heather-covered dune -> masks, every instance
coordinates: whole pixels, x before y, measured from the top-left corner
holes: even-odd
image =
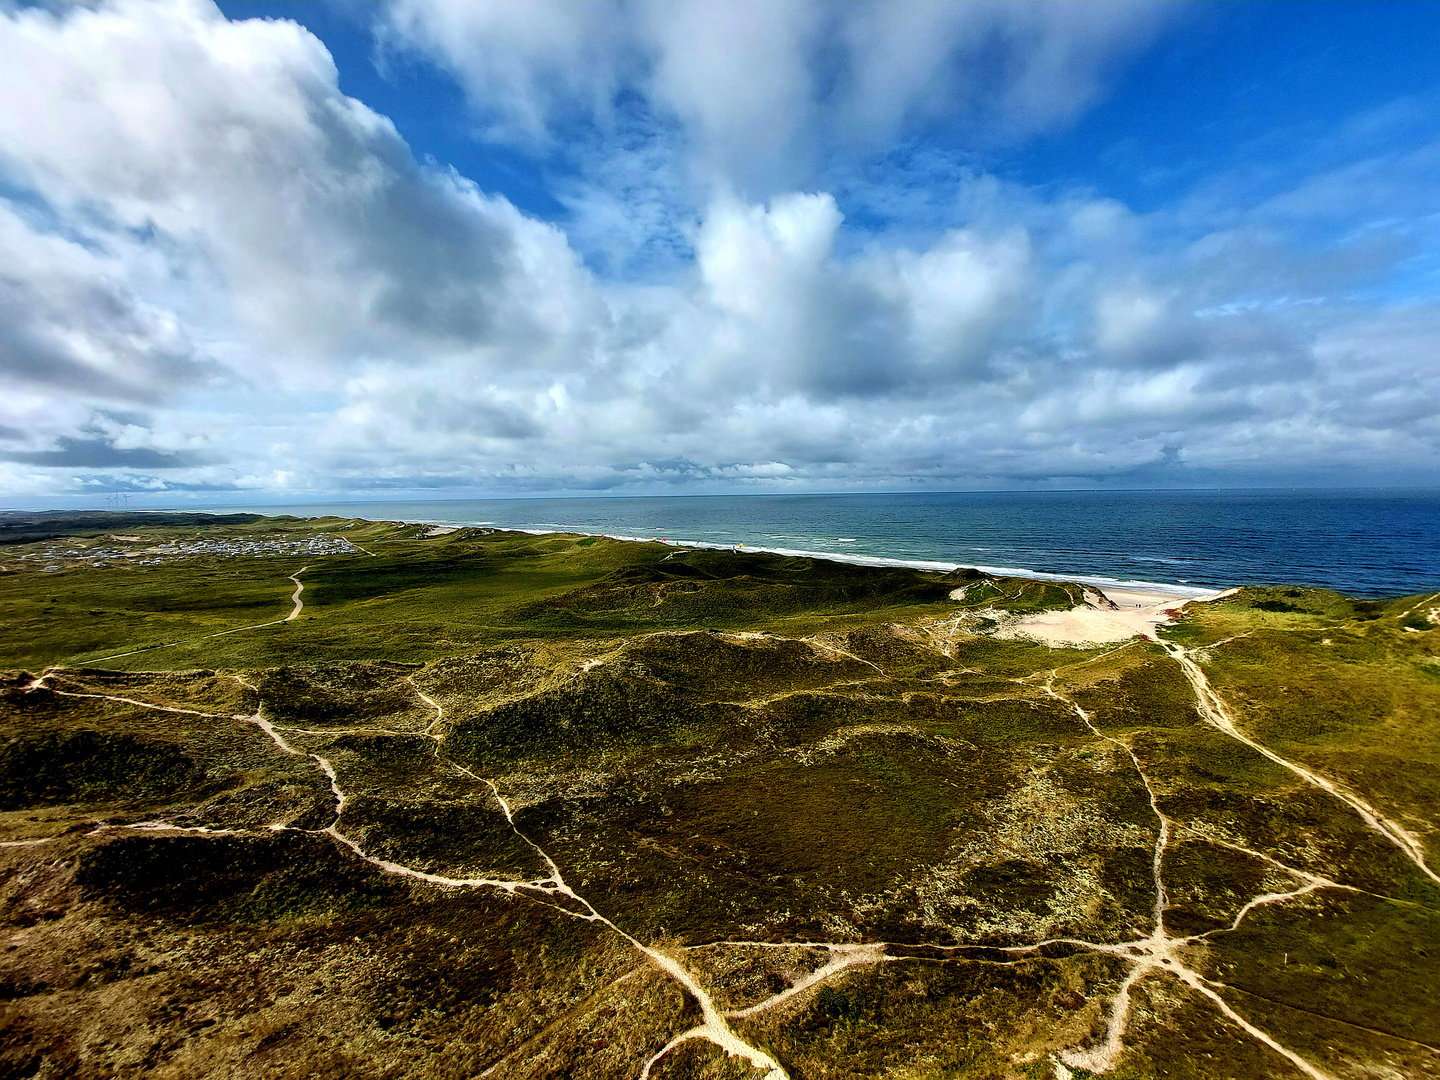
[[[151,527],[143,538],[44,540],[8,548],[0,709],[1,1076],[712,1077],[1351,1077],[1440,1075],[1440,1016],[1427,995],[1440,980],[1440,598],[1362,601],[1311,589],[1244,589],[1186,608],[1149,637],[1061,647],[1010,629],[1041,613],[1106,602],[1081,586],[576,538],[465,530],[437,536],[400,524],[287,520]],[[262,535],[291,547],[261,558],[193,545]],[[93,558],[97,545],[128,545],[157,554]],[[302,582],[304,611],[284,622]]]

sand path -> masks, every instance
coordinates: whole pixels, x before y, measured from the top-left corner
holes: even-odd
[[[648,1060],[641,1071],[641,1080],[647,1080],[654,1065],[678,1045],[694,1039],[705,1039],[764,1073],[767,1080],[788,1080],[788,1074],[771,1056],[737,1036],[694,975],[672,956],[643,944],[597,910],[588,900],[569,886],[554,858],[517,827],[511,806],[493,782],[452,761],[445,760],[456,771],[487,786],[513,832],[542,858],[550,872],[547,878],[518,881],[481,878],[454,879],[428,873],[375,857],[340,832],[338,826],[347,799],[329,762],[318,755],[312,755],[329,778],[337,801],[335,822],[323,830],[361,858],[388,873],[446,887],[494,887],[513,894],[520,890],[565,897],[581,907],[578,912],[555,902],[549,905],[570,917],[602,924],[627,942],[649,962],[679,983],[701,1008],[702,1023],[676,1036]],[[443,706],[419,689],[411,678],[407,680],[418,697],[437,713],[426,732],[436,743],[436,756],[440,758],[440,736],[432,733],[444,718]],[[489,1076],[496,1065],[480,1074]],[[273,734],[282,749],[286,746]]]
[[[1180,664],[1195,693],[1199,712],[1208,723],[1309,783],[1350,806],[1370,828],[1390,841],[1431,880],[1440,885],[1440,876],[1427,865],[1423,846],[1415,835],[1383,815],[1359,796],[1344,790],[1328,779],[1288,760],[1244,733],[1237,725],[1223,701],[1210,684],[1202,668],[1192,655],[1193,651],[1163,640],[1162,645]]]
[[[86,665],[146,652],[151,652],[184,644],[211,639],[251,630],[281,625],[295,620],[303,609],[303,602],[299,599],[304,586],[297,578],[309,569],[308,565],[286,577],[296,585],[291,597],[293,610],[280,619],[230,629],[211,634],[201,635],[153,646],[149,646],[94,658],[80,662]]]
[[[303,609],[304,605],[300,597],[305,585],[299,579],[299,575],[309,569],[308,564],[287,578],[295,583],[295,589],[292,595],[293,610],[280,621],[285,622],[290,622],[296,619]]]
[[[784,990],[748,1007],[727,1012],[727,1016],[734,1018],[745,1018],[772,1008],[827,980],[832,976],[849,967],[874,964],[897,959],[886,954],[884,944],[852,944],[824,943],[811,947],[823,948],[830,952],[831,957],[824,965],[800,979]]]
[[[550,874],[538,879],[459,878],[427,872],[375,856],[341,831],[340,824],[349,798],[330,759],[295,748],[284,736],[310,736],[308,729],[279,728],[266,718],[258,689],[240,675],[231,676],[258,697],[255,713],[226,715],[147,702],[124,696],[53,690],[64,696],[99,698],[162,712],[240,721],[257,727],[285,755],[311,758],[326,777],[335,803],[334,820],[320,831],[380,871],[442,888],[492,888],[540,902],[571,917],[604,925],[677,983],[700,1005],[702,1022],[674,1037],[645,1063],[639,1077],[648,1080],[655,1065],[677,1046],[696,1039],[708,1041],[763,1072],[767,1080],[787,1080],[788,1074],[771,1055],[740,1038],[727,1023],[778,1007],[851,967],[919,958],[887,954],[887,943],[819,942],[723,942],[716,945],[824,948],[832,954],[828,962],[782,991],[746,1008],[721,1012],[694,974],[673,956],[638,942],[569,886],[555,860],[517,827],[511,807],[494,782],[440,756],[440,736],[434,732],[444,718],[443,707],[407,678],[415,692],[437,714],[425,732],[436,744],[437,757],[459,773],[487,786],[511,829],[542,858]],[[1291,1061],[1313,1080],[1331,1079],[1235,1012],[1213,988],[1221,987],[1187,966],[1175,952],[1208,934],[1172,939],[1163,930],[1165,891],[1162,874],[1164,856],[1172,831],[1137,757],[1125,742],[1099,732],[1086,711],[1055,690],[1053,671],[1044,689],[1051,696],[1068,704],[1093,735],[1124,749],[1140,775],[1159,825],[1152,864],[1155,887],[1155,929],[1147,939],[1113,945],[1066,938],[1003,950],[1017,956],[1034,953],[1047,944],[1065,943],[1124,959],[1133,966],[1111,1004],[1104,1037],[1095,1047],[1060,1052],[1059,1061],[1100,1074],[1112,1069],[1123,1052],[1133,986],[1152,973],[1169,972],[1193,988],[1246,1033]],[[1345,888],[1329,880],[1286,868],[1304,883],[1291,892],[1262,894],[1247,902],[1229,926],[1210,934],[1236,929],[1250,912],[1263,905],[1284,902],[1320,888]],[[151,820],[134,827],[215,836],[231,832]],[[271,831],[295,829],[286,822],[269,825]],[[563,895],[580,910],[554,902]],[[30,684],[41,689],[49,670]],[[500,1061],[480,1075],[492,1075]]]
[[[704,1039],[762,1071],[768,1080],[786,1080],[787,1073],[771,1055],[740,1038],[728,1024],[780,1006],[851,967],[924,958],[887,954],[888,943],[820,942],[719,942],[697,947],[823,948],[832,954],[825,964],[780,992],[746,1008],[721,1012],[694,974],[669,953],[641,944],[570,887],[554,859],[519,829],[510,806],[495,783],[442,756],[439,728],[444,718],[443,707],[408,679],[417,696],[436,713],[424,733],[436,743],[436,758],[459,773],[486,786],[515,834],[540,855],[549,872],[546,877],[526,880],[448,877],[374,857],[339,829],[348,800],[333,764],[321,755],[299,750],[284,737],[330,735],[336,732],[278,728],[266,719],[257,688],[236,674],[237,680],[257,695],[255,713],[231,716],[145,702],[129,697],[55,690],[60,695],[104,699],[163,712],[236,720],[255,725],[282,753],[312,759],[327,778],[335,804],[335,819],[321,831],[361,859],[387,873],[443,888],[494,888],[548,905],[570,917],[604,925],[677,983],[700,1007],[702,1022],[676,1036],[646,1062],[639,1076],[644,1080],[671,1050],[689,1040]],[[1296,889],[1259,894],[1244,903],[1228,926],[1186,937],[1170,937],[1163,928],[1166,896],[1162,865],[1174,831],[1137,756],[1126,741],[1101,733],[1087,712],[1055,688],[1056,672],[1050,672],[1043,690],[1068,706],[1094,736],[1125,750],[1147,791],[1158,825],[1152,860],[1154,928],[1148,937],[1115,945],[1065,938],[1002,949],[1019,959],[1052,944],[1067,944],[1122,959],[1132,966],[1111,1002],[1104,1035],[1096,1045],[1059,1052],[1056,1074],[1066,1065],[1103,1074],[1114,1067],[1123,1053],[1133,988],[1147,976],[1169,973],[1191,988],[1246,1034],[1283,1057],[1312,1080],[1331,1080],[1326,1074],[1237,1013],[1218,992],[1225,985],[1206,978],[1186,963],[1180,951],[1212,936],[1233,931],[1257,908],[1290,901],[1320,889],[1360,890],[1283,864],[1268,855],[1224,841],[1204,838],[1246,852],[1297,878]],[[1181,664],[1206,721],[1350,805],[1370,826],[1393,842],[1433,879],[1415,838],[1359,799],[1263,747],[1240,731],[1188,650],[1162,642]],[[1169,617],[1169,607],[1199,598],[1165,595],[1138,600],[1116,590],[1122,601],[1140,605],[1135,616],[1121,617],[1092,603],[1085,605],[1127,632],[1118,641],[1140,636],[1156,640],[1156,628]],[[154,821],[132,826],[216,835],[227,832]],[[281,623],[299,615],[302,569],[295,574],[294,610]],[[862,658],[811,639],[812,646],[857,660]],[[5,847],[47,842],[43,840],[6,842]],[[31,683],[41,689],[52,668]],[[294,828],[286,822],[268,826],[276,831]],[[962,950],[968,946],[933,946],[941,951]],[[1084,625],[1092,632],[1100,623],[1091,617]],[[504,1058],[480,1075],[489,1076],[503,1063]],[[564,896],[574,907],[554,902]]]
[[[1125,750],[1149,795],[1150,804],[1159,824],[1151,862],[1155,891],[1153,932],[1146,938],[1113,945],[1066,938],[1055,940],[1124,959],[1133,966],[1112,1001],[1103,1039],[1096,1046],[1059,1052],[1058,1058],[1064,1065],[1102,1075],[1114,1068],[1123,1052],[1133,987],[1150,974],[1169,973],[1208,999],[1225,1016],[1252,1037],[1285,1058],[1313,1080],[1331,1080],[1323,1072],[1235,1012],[1213,987],[1224,985],[1205,978],[1184,962],[1179,950],[1194,943],[1201,936],[1170,937],[1163,926],[1167,897],[1163,876],[1163,860],[1171,838],[1171,823],[1159,806],[1156,795],[1140,761],[1128,743],[1102,733],[1082,707],[1053,688],[1054,671],[1045,687],[1046,693],[1067,705],[1094,735]],[[1252,899],[1242,908],[1229,929],[1235,929],[1249,912],[1262,905],[1283,902],[1335,883],[1319,878],[1306,882],[1305,887],[1286,893],[1269,893]]]

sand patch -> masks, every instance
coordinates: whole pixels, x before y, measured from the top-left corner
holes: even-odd
[[[1211,600],[1227,595],[1228,591],[1197,595],[1192,592],[1168,591],[1161,589],[1109,588],[1102,594],[1087,587],[1087,603],[1064,611],[1051,611],[1025,617],[1003,625],[995,632],[995,636],[1004,639],[1030,639],[1055,647],[1119,642],[1138,636],[1155,639],[1158,627],[1172,621],[1186,603]]]

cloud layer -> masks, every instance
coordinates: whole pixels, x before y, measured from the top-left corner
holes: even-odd
[[[1169,7],[1033,4],[394,4],[374,27],[382,56],[440,65],[466,90],[476,138],[534,160],[568,213],[542,222],[437,161],[418,159],[389,119],[339,92],[335,63],[319,39],[290,21],[228,21],[207,3],[122,3],[0,12],[0,383],[0,488],[17,497],[114,488],[279,494],[384,491],[707,490],[1434,477],[1440,448],[1440,310],[1408,281],[1434,230],[1430,201],[1440,146],[1415,133],[1417,105],[1358,116],[1321,159],[1287,161],[1285,181],[1262,185],[1240,170],[1212,174],[1175,204],[1142,213],[1083,188],[1024,186],[963,162],[922,194],[945,211],[908,220],[909,177],[856,180],[874,162],[942,125],[950,143],[1014,145],[1075,119],[1173,16]]]

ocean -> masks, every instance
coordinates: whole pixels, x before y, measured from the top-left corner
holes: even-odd
[[[321,515],[614,535],[819,555],[859,562],[896,563],[941,568],[967,566],[1109,583],[1136,582],[1184,586],[1199,591],[1245,584],[1313,584],[1367,597],[1440,590],[1440,493],[1398,491],[1228,491],[974,492],[882,494],[694,496],[328,503],[274,507],[230,507],[272,514]]]

